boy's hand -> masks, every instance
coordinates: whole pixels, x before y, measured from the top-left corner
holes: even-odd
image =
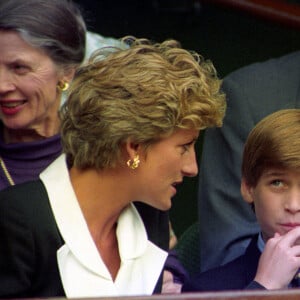
[[[300,227],[298,227],[281,236],[277,233],[270,239],[266,242],[265,248],[260,258],[256,275],[254,280],[262,285],[267,289],[278,289],[287,288],[289,284],[297,272],[300,267],[300,246],[295,243],[300,237]]]

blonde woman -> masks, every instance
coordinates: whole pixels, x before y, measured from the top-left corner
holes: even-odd
[[[194,177],[198,171],[194,146],[201,130],[208,127],[221,125],[225,109],[224,95],[219,91],[220,81],[212,64],[197,54],[182,49],[176,41],[166,41],[160,44],[154,44],[147,40],[131,38],[123,41],[130,45],[127,50],[105,49],[96,54],[89,62],[78,69],[61,113],[61,134],[64,153],[40,174],[40,180],[13,187],[0,193],[0,234],[4,240],[0,247],[0,297],[32,297],[51,296],[84,297],[138,295],[147,295],[160,292],[162,273],[168,248],[163,249],[157,246],[160,239],[168,240],[169,232],[168,219],[164,218],[161,224],[152,218],[145,218],[136,210],[139,204],[161,211],[164,215],[171,206],[171,200],[184,177]]]

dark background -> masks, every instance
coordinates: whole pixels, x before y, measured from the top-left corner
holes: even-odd
[[[221,77],[238,68],[256,61],[261,61],[300,49],[300,28],[266,18],[228,6],[214,4],[209,1],[179,0],[154,0],[150,1],[136,0],[113,1],[99,0],[77,0],[83,11],[89,30],[96,32],[104,36],[118,38],[128,35],[148,38],[160,42],[169,38],[178,39],[184,48],[197,51],[205,57],[212,60]],[[197,178],[186,179],[173,201],[173,206],[170,212],[174,229],[178,237],[197,219]],[[201,138],[197,144],[198,158],[201,154]],[[296,1],[286,1],[289,2],[300,3]]]

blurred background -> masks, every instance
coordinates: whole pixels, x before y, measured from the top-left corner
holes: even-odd
[[[280,56],[293,51],[300,50],[300,0],[167,0],[153,0],[149,1],[137,0],[74,0],[82,9],[89,29],[106,37],[120,38],[126,35],[131,35],[148,38],[158,42],[171,38],[179,40],[184,48],[197,51],[206,58],[212,60],[221,78],[236,69],[254,62],[266,60],[270,58]],[[197,178],[188,178],[180,188],[174,200],[170,215],[175,233],[179,237],[191,225],[197,220]],[[197,147],[198,161],[201,154],[201,146],[202,138],[200,138]]]

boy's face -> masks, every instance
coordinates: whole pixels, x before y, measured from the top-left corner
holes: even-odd
[[[255,211],[258,222],[260,225],[264,241],[266,241],[270,238],[273,237],[276,232],[283,235],[294,228],[300,226],[300,172],[291,171],[286,169],[273,168],[264,171],[255,187],[249,187],[244,180],[242,180],[241,189],[242,194],[245,200],[250,203],[254,203]]]

